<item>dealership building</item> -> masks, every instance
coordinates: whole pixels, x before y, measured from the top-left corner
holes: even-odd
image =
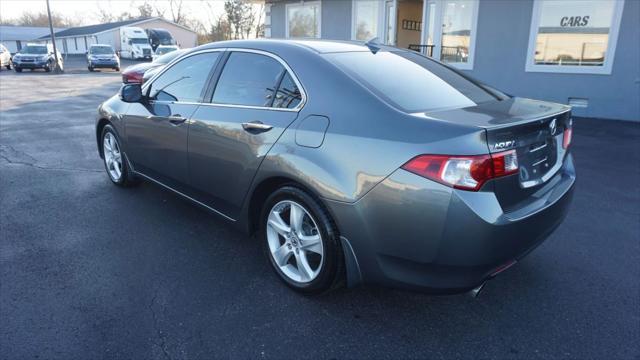
[[[290,0],[267,0],[265,24],[265,36],[275,38],[313,38],[366,41],[378,37],[378,42],[414,50],[445,62],[471,76],[513,95],[553,101],[572,105],[574,114],[579,116],[640,121],[640,1],[634,0],[323,0],[310,1]]]

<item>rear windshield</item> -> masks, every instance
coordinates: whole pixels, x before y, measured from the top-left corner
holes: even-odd
[[[109,46],[94,46],[90,47],[90,53],[93,54],[113,54],[114,52],[114,50]]]
[[[47,47],[45,46],[27,46],[20,50],[20,53],[29,54],[47,54]]]
[[[499,99],[498,95],[493,94],[479,84],[470,80],[453,70],[437,62],[417,54],[409,52],[394,52],[380,51],[375,54],[371,52],[350,52],[327,54],[333,61],[340,68],[390,104],[408,113],[425,112],[468,107]]]

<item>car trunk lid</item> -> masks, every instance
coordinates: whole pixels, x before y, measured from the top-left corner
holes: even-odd
[[[566,151],[563,147],[563,132],[571,126],[571,118],[570,107],[559,104],[520,98],[512,98],[508,100],[489,102],[470,107],[424,114],[433,119],[483,128],[486,130],[487,147],[491,154],[511,150],[516,150],[519,166],[519,173],[506,179],[499,179],[494,182],[496,194],[504,205],[511,206],[527,197],[543,184],[553,177],[562,166]]]

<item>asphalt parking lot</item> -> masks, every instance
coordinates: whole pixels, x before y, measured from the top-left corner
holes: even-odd
[[[95,147],[94,116],[98,104],[118,90],[120,75],[110,71],[92,74],[70,65],[66,75],[0,72],[0,356],[4,359],[51,358],[66,359],[130,358],[135,359],[258,358],[442,358],[503,359],[508,358],[639,359],[640,348],[640,123],[578,119],[575,124],[574,151],[579,178],[570,216],[544,244],[517,265],[490,282],[477,300],[464,295],[439,297],[382,288],[345,289],[322,297],[309,298],[292,293],[273,275],[256,241],[236,232],[213,215],[148,182],[134,189],[120,189],[110,184]]]

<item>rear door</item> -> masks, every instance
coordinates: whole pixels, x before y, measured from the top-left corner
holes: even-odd
[[[126,134],[128,141],[127,153],[137,171],[175,188],[181,188],[188,183],[187,147],[189,119],[199,106],[209,77],[217,62],[221,52],[207,52],[190,56],[174,64],[153,81],[147,88],[149,99],[141,103],[135,103],[130,106],[125,122]]]
[[[252,50],[233,50],[227,54],[226,62],[221,70],[213,92],[211,102],[200,106],[192,117],[189,136],[188,155],[191,186],[204,203],[235,219],[253,178],[263,158],[284,131],[297,117],[299,108],[303,105],[304,96],[298,81],[282,60],[271,54]]]

